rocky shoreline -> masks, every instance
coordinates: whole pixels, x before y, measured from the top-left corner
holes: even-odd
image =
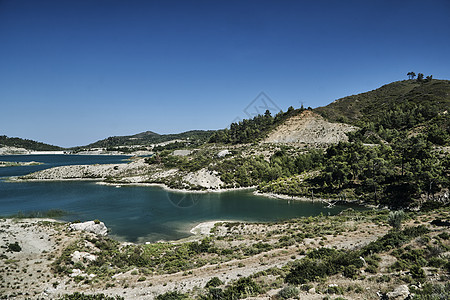
[[[42,165],[43,163],[38,162],[34,161],[26,162],[20,162],[4,161],[0,161],[0,167],[10,167],[25,166],[29,166]]]
[[[3,271],[0,293],[8,299],[59,299],[76,292],[92,295],[101,293],[111,297],[121,296],[125,299],[154,299],[159,295],[170,292],[189,293],[192,297],[208,291],[207,283],[216,276],[224,289],[242,279],[250,278],[262,285],[267,282],[267,289],[252,299],[274,299],[288,285],[282,280],[295,261],[301,261],[310,252],[325,247],[331,251],[357,251],[387,234],[391,228],[385,222],[386,213],[374,211],[370,214],[348,211],[340,216],[321,216],[274,223],[248,223],[220,221],[210,221],[201,223],[190,229],[195,238],[169,242],[138,244],[120,243],[104,236],[107,231],[106,226],[97,220],[83,223],[65,223],[49,219],[0,219],[0,238],[6,245],[0,249],[0,267]],[[399,274],[388,268],[397,261],[395,251],[383,250],[377,256],[376,270],[368,272],[368,255],[366,264],[353,279],[339,274],[298,286],[297,299],[322,299],[328,295],[334,296],[330,288],[342,289],[342,295],[347,299],[379,299],[382,294],[387,295],[387,299],[405,299],[418,287],[404,282],[405,272]],[[188,268],[171,271],[134,266],[128,255],[121,256],[124,262],[132,264],[121,268],[107,259],[105,269],[92,268],[92,265],[105,265],[103,252],[128,254],[162,250],[166,252],[173,247],[183,249],[192,245],[200,246],[205,243],[211,243],[216,251],[192,255],[187,258],[192,265]],[[430,220],[440,217],[449,217],[448,210],[413,216],[403,226],[427,226],[428,234],[410,242],[409,247],[420,247],[421,243],[439,241],[448,248],[447,228],[434,226]],[[433,268],[424,268],[429,279],[443,283],[446,273],[439,268],[437,276]],[[301,234],[303,238],[294,240],[293,232]],[[171,254],[163,264],[171,262]],[[194,262],[206,261],[196,267]],[[250,254],[249,249],[259,250]]]
[[[41,182],[50,181],[96,181],[98,184],[118,187],[125,186],[156,186],[172,192],[187,193],[217,193],[230,191],[247,190],[254,190],[253,194],[260,196],[285,200],[313,202],[318,202],[323,203],[331,207],[337,204],[362,204],[357,201],[345,201],[332,199],[314,198],[271,193],[264,193],[256,190],[256,186],[229,188],[224,188],[223,183],[217,173],[202,169],[196,172],[182,172],[177,169],[166,169],[160,168],[147,164],[144,158],[138,158],[126,164],[106,164],[84,165],[73,165],[56,167],[44,170],[18,177],[10,177],[8,181],[37,181]],[[174,188],[169,185],[170,180],[175,177],[182,177],[184,181],[190,184],[185,188]]]

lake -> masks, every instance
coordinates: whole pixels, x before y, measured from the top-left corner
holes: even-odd
[[[16,155],[12,156],[0,156],[0,161],[35,161],[45,163],[37,166],[7,167],[0,168],[0,215],[10,215],[18,212],[45,211],[52,209],[61,209],[69,213],[60,219],[67,221],[101,219],[110,230],[110,235],[120,240],[141,243],[162,240],[172,240],[187,237],[191,228],[201,222],[215,220],[235,220],[264,222],[275,221],[304,216],[313,216],[321,213],[333,215],[338,213],[349,206],[335,206],[329,209],[318,203],[282,200],[253,195],[251,191],[245,190],[216,193],[179,193],[167,191],[159,187],[135,186],[124,186],[120,187],[101,185],[94,182],[79,181],[37,182],[5,182],[5,177],[22,175],[54,166],[80,164],[126,163],[127,156],[58,155]]]

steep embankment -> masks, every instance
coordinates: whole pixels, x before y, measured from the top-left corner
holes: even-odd
[[[293,116],[277,127],[268,135],[264,142],[269,143],[293,143],[316,144],[324,144],[335,143],[348,140],[346,133],[357,129],[356,127],[341,123],[333,123],[329,122],[319,115],[309,110],[305,110],[301,114]]]

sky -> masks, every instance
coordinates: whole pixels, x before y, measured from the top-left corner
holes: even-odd
[[[275,113],[280,109],[324,106],[339,98],[375,89],[390,82],[407,79],[408,71],[420,72],[438,79],[450,79],[450,1],[345,1],[314,1],[216,0],[212,1],[60,0],[0,0],[0,135],[25,138],[65,147],[85,145],[110,136],[130,135],[149,130],[162,134],[182,132],[197,129],[220,129],[267,108]]]

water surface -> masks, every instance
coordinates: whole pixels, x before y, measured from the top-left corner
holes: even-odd
[[[274,199],[253,195],[251,191],[234,191],[219,193],[178,193],[170,192],[158,187],[130,186],[116,187],[96,184],[95,182],[71,181],[47,182],[8,182],[0,180],[0,215],[10,215],[18,212],[43,211],[51,209],[60,209],[70,213],[62,219],[69,221],[79,220],[83,221],[97,219],[102,220],[111,231],[111,235],[123,240],[134,242],[140,242],[177,239],[189,236],[189,230],[199,222],[214,220],[272,221],[321,214],[336,214],[349,206],[336,206],[328,209],[320,203],[303,202]],[[97,163],[112,163],[123,162],[124,156],[115,156],[35,155],[31,156],[0,156],[0,160],[19,161],[42,161],[46,165],[34,166],[0,168],[0,177],[24,175],[30,172],[58,165]]]

